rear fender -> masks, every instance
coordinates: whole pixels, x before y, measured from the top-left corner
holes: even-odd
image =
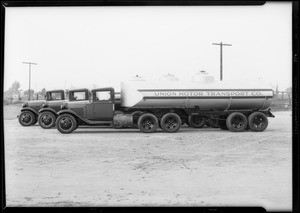
[[[269,110],[265,112],[265,115],[268,117],[273,117],[274,118],[276,116],[272,114],[270,110],[269,108]]]

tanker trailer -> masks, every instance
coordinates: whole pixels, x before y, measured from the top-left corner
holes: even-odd
[[[270,111],[269,107],[273,96],[273,90],[262,84],[257,88],[257,82],[251,85],[250,81],[239,85],[233,82],[218,82],[207,85],[202,85],[198,83],[188,82],[184,83],[172,82],[162,85],[155,82],[121,82],[121,102],[120,106],[116,108],[115,93],[112,87],[95,89],[91,91],[92,97],[89,102],[79,103],[68,102],[63,104],[56,122],[57,129],[62,133],[70,133],[77,129],[77,122],[83,125],[106,126],[121,126],[136,125],[142,132],[149,133],[155,132],[159,126],[163,131],[171,133],[179,130],[183,120],[187,122],[192,126],[197,128],[202,125],[203,120],[209,119],[213,119],[218,121],[222,129],[228,129],[232,131],[239,132],[244,131],[248,125],[252,131],[264,131],[268,125],[268,117],[274,117]]]
[[[221,129],[228,129],[235,132],[244,131],[247,127],[254,131],[264,131],[268,125],[268,117],[274,117],[270,111],[269,107],[273,96],[273,91],[267,83],[260,80],[261,81],[252,81],[243,82],[229,81],[215,82],[208,84],[203,84],[196,82],[169,82],[162,85],[158,82],[121,82],[121,88],[122,100],[121,104],[125,111],[132,111],[134,125],[136,125],[144,132],[148,132],[140,128],[139,121],[142,124],[143,114],[148,113],[152,114],[157,120],[149,118],[145,120],[151,120],[152,126],[156,124],[166,132],[176,132],[184,122],[188,123],[190,127],[200,128],[204,125],[207,119],[216,121]],[[149,132],[154,131],[150,127]]]

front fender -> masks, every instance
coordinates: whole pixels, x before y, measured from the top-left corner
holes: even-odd
[[[74,116],[76,118],[84,122],[85,122],[84,119],[75,112],[69,109],[65,109],[61,110],[58,112],[57,113],[58,116],[64,114],[70,114]]]
[[[33,113],[37,116],[38,116],[38,112],[33,109],[30,107],[25,107],[21,109],[21,112],[25,111],[29,111]]]
[[[54,109],[47,107],[49,108],[43,108],[39,110],[39,113],[46,112],[46,111],[51,112],[55,115],[57,115],[57,113]]]

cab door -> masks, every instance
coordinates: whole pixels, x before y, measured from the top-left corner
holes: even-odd
[[[93,92],[93,108],[94,116],[93,120],[104,121],[111,121],[113,120],[114,112],[114,96],[113,98],[114,93],[113,90],[98,90]]]

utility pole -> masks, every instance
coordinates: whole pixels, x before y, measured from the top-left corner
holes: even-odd
[[[37,65],[37,63],[29,62],[22,62],[22,63],[30,65],[29,66],[29,83],[28,98],[29,102],[30,100],[30,92],[31,78],[31,65]]]
[[[233,46],[230,44],[225,44],[221,42],[219,43],[211,43],[214,45],[219,45],[220,47],[220,81],[224,80],[223,79],[223,66],[222,68],[223,64],[223,55],[222,50],[223,52],[223,46]]]

